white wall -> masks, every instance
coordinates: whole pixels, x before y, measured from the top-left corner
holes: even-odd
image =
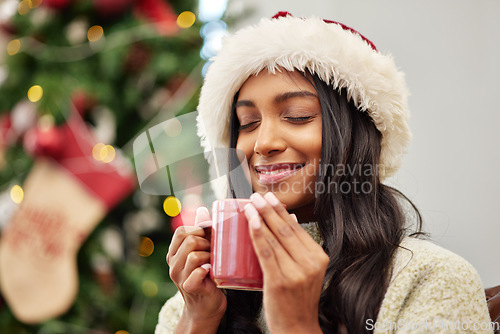
[[[228,10],[237,13],[244,7],[255,7],[255,13],[244,20],[244,24],[257,22],[259,17],[270,17],[280,10],[290,11],[295,17],[313,15],[342,22],[358,30],[373,42],[383,52],[390,51],[399,67],[405,72],[411,93],[410,104],[412,115],[410,124],[414,137],[403,167],[390,183],[396,186],[415,202],[425,217],[424,228],[430,232],[434,241],[464,257],[476,267],[486,287],[500,284],[500,118],[499,96],[500,90],[500,0],[472,0],[408,1],[388,0],[342,1],[230,0]]]

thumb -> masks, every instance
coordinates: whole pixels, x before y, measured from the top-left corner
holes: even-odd
[[[209,221],[211,225],[211,219],[210,214],[207,208],[205,207],[200,207],[196,209],[195,226],[206,227],[205,225],[209,225],[205,222]]]

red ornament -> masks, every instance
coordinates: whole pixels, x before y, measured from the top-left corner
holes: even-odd
[[[34,156],[49,156],[55,158],[59,157],[63,147],[64,143],[64,136],[61,132],[60,129],[52,125],[49,129],[42,129],[38,127],[29,130],[25,135],[24,140],[24,144],[25,150]]]
[[[99,268],[94,268],[94,277],[98,284],[102,292],[107,296],[108,296],[112,295],[115,290],[116,282],[115,276],[111,268],[106,266],[106,267]]]
[[[185,75],[174,75],[166,84],[166,88],[173,94],[184,84],[185,84],[187,79]]]
[[[116,17],[128,10],[131,6],[133,0],[94,0],[93,5],[97,12],[102,16],[107,18],[112,17]]]
[[[12,128],[12,122],[10,114],[2,114],[4,115],[0,115],[0,144],[4,145],[8,145],[12,143],[16,138],[16,134],[15,134],[13,129]]]
[[[169,3],[165,1],[161,0],[143,0],[139,1],[136,1],[135,8],[135,12],[139,17],[144,18],[153,23],[154,23],[159,33],[163,35],[173,35],[177,32],[179,28],[177,25],[177,16]]]
[[[59,10],[65,9],[69,4],[71,0],[44,0],[42,3],[42,5],[52,9]]]
[[[0,23],[0,32],[2,32],[6,34],[7,35],[15,35],[17,34],[17,30],[15,26],[12,23],[8,22],[2,22],[4,23]]]
[[[75,108],[78,113],[82,116],[88,111],[92,109],[95,105],[96,101],[93,96],[92,96],[88,94],[84,91],[80,89],[74,91],[71,98],[71,102]]]

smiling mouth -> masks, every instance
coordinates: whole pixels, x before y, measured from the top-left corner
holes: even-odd
[[[264,184],[270,184],[279,182],[288,177],[294,174],[305,166],[305,164],[289,163],[282,163],[278,164],[266,165],[255,166],[255,170],[257,173],[259,181]]]

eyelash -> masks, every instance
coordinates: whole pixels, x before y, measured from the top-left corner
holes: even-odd
[[[313,118],[311,117],[313,116],[306,116],[302,117],[286,117],[287,120],[298,123],[307,121]],[[239,130],[241,131],[249,128],[259,122],[260,121],[255,121],[244,125],[240,125]]]
[[[313,117],[309,116],[306,116],[302,117],[287,117],[285,118],[293,122],[303,122],[311,119]]]
[[[259,122],[257,121],[255,121],[244,125],[240,125],[239,130],[240,131],[244,130],[251,127],[252,126],[257,123]]]

